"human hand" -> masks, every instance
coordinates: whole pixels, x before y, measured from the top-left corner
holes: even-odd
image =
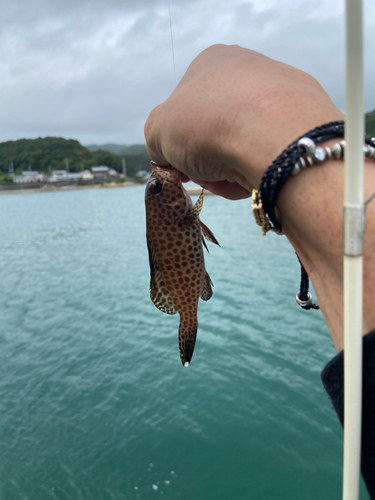
[[[257,188],[265,170],[286,146],[306,131],[326,122],[342,119],[342,115],[316,80],[308,74],[255,52],[238,46],[215,45],[205,50],[194,60],[170,97],[152,111],[145,125],[146,148],[151,159],[161,165],[170,164],[193,180],[215,193],[231,199],[248,198],[253,187]]]

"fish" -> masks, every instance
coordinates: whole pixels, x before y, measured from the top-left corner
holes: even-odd
[[[212,282],[206,270],[203,250],[204,238],[213,243],[220,246],[211,230],[200,221],[199,215],[202,209],[204,196],[204,188],[194,205],[181,180],[181,173],[172,166],[160,166],[151,161],[151,174],[148,180],[145,191],[146,227],[146,235],[150,269],[150,299],[160,311],[170,315],[179,314],[180,318],[178,337],[180,359],[184,367],[189,366],[193,355],[196,340],[198,325],[197,313],[199,298],[207,302],[212,296]]]

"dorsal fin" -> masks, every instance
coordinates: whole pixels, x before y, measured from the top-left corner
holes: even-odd
[[[201,194],[196,202],[186,215],[186,219],[196,219],[198,218],[203,206],[204,193],[204,189],[202,188]]]

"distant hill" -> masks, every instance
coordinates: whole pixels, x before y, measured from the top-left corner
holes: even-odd
[[[365,118],[365,127],[367,135],[371,136],[369,137],[374,137],[375,135],[375,110],[366,113]]]
[[[137,144],[128,146],[119,144],[109,143],[108,144],[96,145],[86,145],[85,147],[92,152],[96,152],[100,150],[109,152],[113,154],[120,155],[131,155],[146,154],[145,144]]]
[[[145,145],[143,144],[137,144],[128,146],[123,150],[122,154],[128,155],[147,154],[146,151]]]
[[[116,155],[120,155],[124,150],[127,146],[125,145],[110,143],[106,144],[98,145],[86,145],[85,148],[92,152],[96,152],[100,150],[109,152]]]
[[[113,168],[122,173],[122,156],[126,159],[127,176],[133,176],[140,170],[150,171],[150,162],[144,144],[131,145],[109,144],[83,146],[77,140],[54,137],[46,137],[34,139],[22,139],[0,143],[0,176],[8,174],[11,161],[13,162],[14,172],[18,174],[29,169],[46,173],[50,170],[65,169],[68,162],[70,172],[77,172],[82,169],[89,169],[94,166],[105,165]],[[375,138],[375,109],[365,114],[366,133]]]
[[[122,156],[103,150],[91,151],[75,140],[56,137],[45,137],[47,138],[27,139],[22,139],[0,143],[0,173],[8,173],[11,160],[12,161],[15,173],[18,174],[29,168],[41,172],[46,172],[57,169],[66,169],[66,160],[68,163],[70,172],[77,172],[82,169],[88,169],[94,166],[105,165],[113,168],[119,172],[122,172]],[[131,152],[126,154],[127,175],[134,176],[138,170],[150,170],[150,162],[145,150],[144,146],[137,146],[135,151],[141,151],[141,153],[134,153],[133,145],[129,147],[123,146]]]

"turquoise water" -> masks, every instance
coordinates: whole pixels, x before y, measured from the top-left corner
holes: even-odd
[[[335,352],[320,312],[300,311],[293,300],[299,283],[299,265],[285,238],[271,235],[264,238],[251,217],[250,201],[232,202],[206,195],[201,219],[212,229],[223,248],[212,246],[205,262],[214,284],[214,295],[208,303],[200,302],[198,339],[191,365],[184,369],[180,363],[177,344],[178,316],[168,316],[155,309],[148,298],[149,272],[145,238],[144,187],[0,196],[0,500],[48,500],[193,499],[200,500],[339,499],[341,494],[342,431],[321,384],[320,371]],[[362,486],[362,498],[368,498]]]

